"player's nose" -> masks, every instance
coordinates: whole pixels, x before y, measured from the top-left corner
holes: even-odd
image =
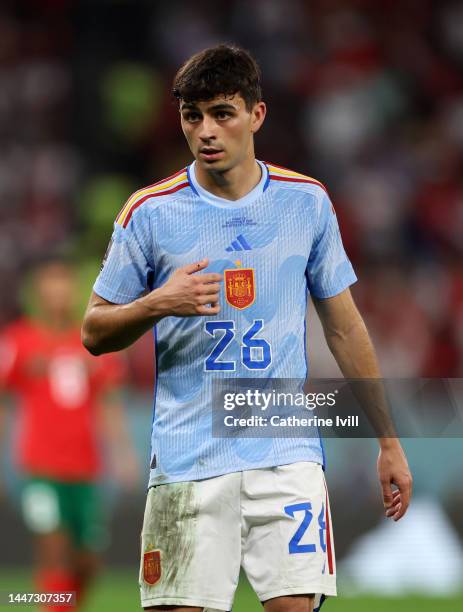
[[[216,134],[215,127],[216,129],[216,124],[213,118],[205,116],[202,121],[201,128],[199,134],[199,138],[205,143],[216,138]]]

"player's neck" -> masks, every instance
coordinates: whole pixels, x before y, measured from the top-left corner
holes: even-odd
[[[225,172],[212,172],[205,170],[198,162],[195,166],[195,177],[200,186],[214,195],[229,200],[234,201],[238,200],[248,194],[261,181],[262,169],[253,156],[231,169]]]

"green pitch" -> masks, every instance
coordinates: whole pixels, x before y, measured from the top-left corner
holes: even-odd
[[[322,612],[392,612],[408,612],[415,610],[422,612],[461,612],[463,608],[463,592],[460,597],[446,598],[437,598],[413,597],[388,599],[371,597],[353,598],[338,597],[329,600],[323,605]],[[136,612],[141,609],[139,605],[137,579],[137,572],[135,568],[131,570],[108,571],[102,575],[89,595],[85,606],[81,612]],[[22,570],[5,570],[0,567],[0,591],[12,590],[26,591],[30,589],[30,575]],[[232,612],[256,612],[263,610],[256,597],[245,580],[241,580]],[[16,606],[0,606],[1,610],[8,610],[37,612],[33,606]],[[68,612],[73,612],[71,607]]]

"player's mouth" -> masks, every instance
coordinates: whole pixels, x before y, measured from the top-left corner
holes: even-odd
[[[202,147],[199,153],[201,158],[208,162],[215,161],[222,158],[224,155],[224,151],[220,149],[211,147]]]

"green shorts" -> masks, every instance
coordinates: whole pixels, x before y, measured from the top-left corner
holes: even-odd
[[[66,482],[34,476],[26,478],[22,489],[21,498],[22,515],[27,527],[35,534],[47,534],[59,530],[65,530],[70,536],[75,547],[99,551],[105,548],[108,543],[108,532],[97,485],[92,482]]]

